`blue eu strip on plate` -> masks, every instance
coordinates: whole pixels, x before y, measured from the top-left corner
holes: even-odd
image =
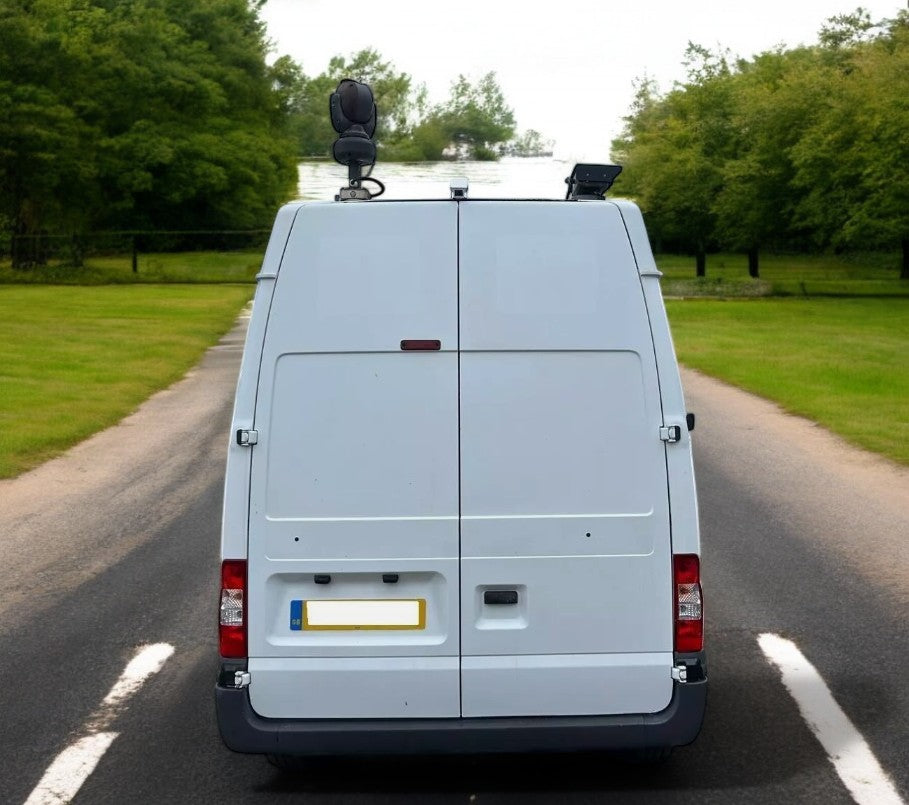
[[[290,629],[294,631],[302,630],[302,618],[303,600],[292,600],[290,603]]]

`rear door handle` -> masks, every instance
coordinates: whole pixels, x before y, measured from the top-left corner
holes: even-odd
[[[488,590],[484,592],[484,603],[488,605],[514,605],[518,603],[518,592],[515,590]]]

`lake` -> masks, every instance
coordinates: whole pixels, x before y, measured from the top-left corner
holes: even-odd
[[[452,178],[467,177],[469,181],[469,198],[529,198],[564,199],[566,190],[565,179],[571,173],[573,163],[547,157],[533,158],[518,158],[510,157],[497,162],[455,161],[420,163],[377,162],[372,174],[386,185],[386,191],[382,199],[445,199],[450,197],[449,183]],[[331,161],[309,161],[298,164],[299,198],[307,200],[332,200],[342,185],[346,185],[347,167]],[[372,191],[375,185],[368,185]]]

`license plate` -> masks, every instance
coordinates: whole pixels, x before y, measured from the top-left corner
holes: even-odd
[[[351,600],[296,600],[291,602],[291,630],[420,630],[426,627],[426,599],[403,599]]]

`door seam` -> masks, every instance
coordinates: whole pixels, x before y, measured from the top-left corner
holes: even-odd
[[[458,573],[457,577],[458,625],[458,677],[459,699],[459,718],[463,718],[463,629],[462,618],[463,614],[462,551],[461,541],[462,515],[461,493],[462,489],[461,446],[461,355],[460,334],[460,208],[461,202],[457,201],[456,210],[456,312],[457,317],[456,326],[457,352],[457,409],[458,477]]]

